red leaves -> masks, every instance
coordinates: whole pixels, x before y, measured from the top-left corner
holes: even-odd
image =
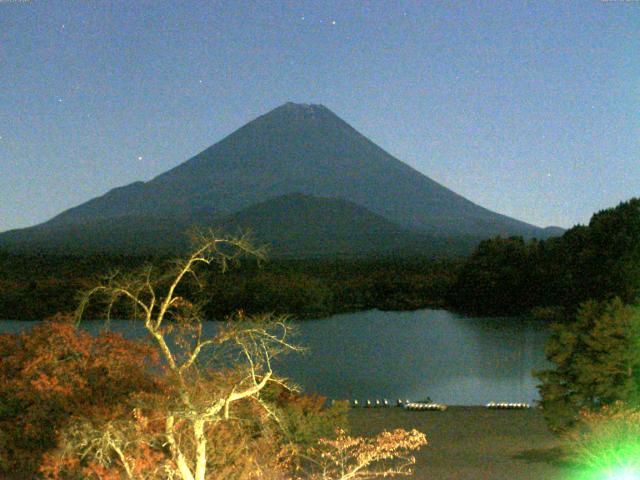
[[[6,440],[0,443],[0,457],[10,458],[7,468],[25,472],[25,478],[34,476],[33,466],[38,464],[44,454],[56,446],[56,431],[62,428],[74,414],[90,414],[104,419],[123,411],[121,407],[136,392],[154,392],[158,390],[158,379],[150,374],[147,367],[158,362],[157,352],[147,344],[126,340],[120,334],[105,333],[95,337],[84,331],[76,328],[69,316],[58,315],[52,319],[37,325],[30,331],[15,335],[0,335],[0,422],[0,428]],[[71,468],[71,465],[50,466],[52,478],[57,478],[54,469]]]
[[[54,377],[50,377],[46,374],[41,371],[36,379],[31,380],[31,384],[35,390],[41,393],[46,393],[51,394],[56,393],[64,396],[68,396],[71,392],[71,385],[66,385],[64,386],[60,384],[58,378]]]
[[[38,471],[42,474],[45,479],[58,479],[67,478],[65,475],[78,469],[79,461],[77,458],[71,458],[61,459],[52,457],[50,454],[46,453],[43,456],[42,463]]]

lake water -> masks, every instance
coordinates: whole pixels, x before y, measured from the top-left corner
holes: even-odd
[[[388,399],[394,403],[397,398],[419,400],[428,396],[435,401],[452,405],[472,405],[485,404],[490,401],[531,403],[539,397],[531,371],[548,367],[544,354],[544,344],[549,335],[549,329],[545,324],[522,318],[473,318],[461,316],[444,310],[424,310],[408,312],[370,311],[336,315],[329,318],[298,322],[298,343],[309,348],[306,354],[289,354],[275,365],[277,373],[289,377],[307,392],[314,392],[336,399]],[[110,323],[112,330],[121,332],[131,339],[144,334],[142,326],[128,321],[115,321]],[[33,322],[1,321],[0,332],[17,332],[31,327]],[[103,322],[83,322],[84,327],[91,331],[98,331]],[[212,333],[215,328],[214,322],[206,322],[205,333]]]

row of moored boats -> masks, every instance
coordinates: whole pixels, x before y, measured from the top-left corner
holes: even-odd
[[[417,411],[429,410],[430,411],[443,411],[447,409],[447,405],[433,402],[429,400],[425,402],[411,402],[407,399],[404,400],[398,399],[395,406],[408,410]],[[355,408],[361,407],[368,408],[390,407],[390,403],[387,399],[379,400],[380,399],[372,400],[368,399],[361,403],[356,399],[351,402],[351,406]],[[528,409],[532,407],[527,403],[489,402],[485,407],[491,409]]]
[[[411,402],[407,399],[404,400],[398,399],[395,406],[410,410],[435,410],[444,411],[447,407],[446,405],[432,402],[430,399],[424,402]],[[362,404],[356,399],[351,402],[352,407],[356,408],[359,407],[371,408],[384,407],[389,407],[390,403],[387,399],[379,400],[365,400]]]
[[[527,403],[501,403],[491,402],[487,404],[486,403],[486,407],[492,409],[528,409],[532,407]]]

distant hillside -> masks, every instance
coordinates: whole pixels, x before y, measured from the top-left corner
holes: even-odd
[[[566,231],[564,228],[556,226],[548,226],[550,227],[545,227],[543,230],[543,234],[539,237],[537,238],[542,239],[543,239],[562,236]]]
[[[375,238],[374,230],[355,231],[357,225],[364,229],[383,219],[417,235],[450,239],[482,238],[497,235],[545,238],[555,233],[490,211],[473,203],[439,184],[390,155],[323,106],[288,103],[254,120],[189,160],[146,183],[138,182],[118,188],[62,213],[45,223],[31,228],[0,234],[0,245],[54,245],[87,251],[100,245],[135,250],[154,242],[159,250],[174,248],[184,228],[196,219],[220,219],[274,198],[298,193],[317,197],[341,199],[377,215],[377,222],[372,222],[370,215],[354,223],[354,212],[347,209],[334,214],[349,214],[343,219],[333,218],[336,228],[343,228],[351,222],[353,239]],[[318,239],[308,236],[305,241],[318,250],[305,247],[299,250],[313,254],[345,248],[355,252],[355,247],[324,247]],[[323,228],[313,216],[297,218],[301,225],[310,231]],[[287,220],[286,216],[271,210],[266,218]],[[295,234],[296,228],[281,226],[281,230]],[[392,245],[386,240],[372,241],[374,245]],[[353,242],[363,249],[371,242]]]
[[[425,235],[399,226],[353,203],[339,199],[325,199],[299,194],[292,194],[261,203],[225,218],[221,225],[226,231],[251,228],[257,239],[270,245],[274,255],[298,257],[346,255],[350,256],[380,254],[441,256],[446,255],[464,255],[469,253],[480,239],[471,237],[450,239]]]
[[[298,257],[393,255],[455,256],[469,254],[480,239],[472,237],[450,239],[417,233],[396,225],[382,217],[346,200],[321,198],[297,194],[291,194],[274,198],[226,216],[221,216],[206,210],[169,218],[132,215],[83,222],[42,226],[8,232],[0,236],[0,247],[19,252],[41,251],[55,253],[77,252],[90,253],[98,251],[112,253],[170,253],[186,249],[190,243],[187,233],[192,227],[215,228],[231,234],[250,231],[257,244],[267,244],[272,257]]]

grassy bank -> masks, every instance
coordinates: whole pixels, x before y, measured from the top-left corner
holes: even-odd
[[[536,409],[524,410],[491,410],[480,407],[450,407],[446,412],[411,412],[399,408],[373,409],[351,409],[349,417],[353,433],[371,435],[386,429],[401,428],[409,429],[415,428],[427,434],[429,445],[417,453],[413,479],[428,480],[567,480],[572,478],[572,473],[568,465],[561,462],[559,458],[560,439],[548,431],[540,411]]]

